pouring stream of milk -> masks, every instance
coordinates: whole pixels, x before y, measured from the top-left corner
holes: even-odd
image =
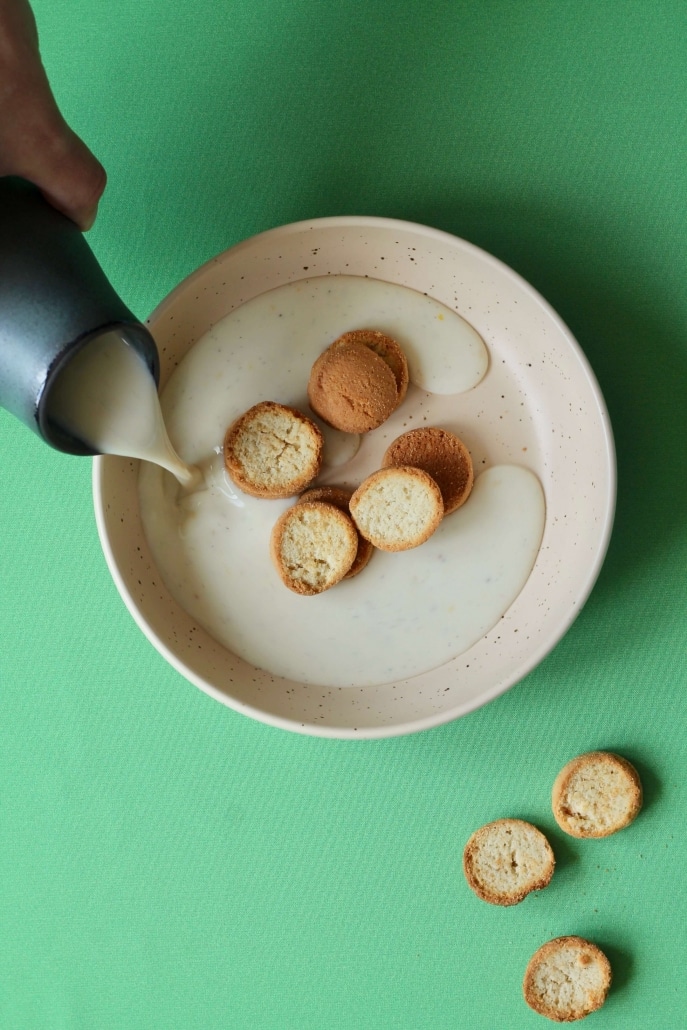
[[[203,479],[200,470],[183,462],[172,446],[165,427],[154,380],[142,356],[116,332],[108,332],[86,344],[61,373],[51,392],[48,411],[51,421],[93,448],[98,453],[142,459],[161,466],[171,472],[185,489],[197,487]]]

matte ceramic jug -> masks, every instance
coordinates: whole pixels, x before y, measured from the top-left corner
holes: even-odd
[[[51,423],[46,414],[51,389],[70,359],[88,342],[108,331],[116,330],[142,356],[157,384],[159,373],[159,359],[154,339],[114,291],[78,226],[52,207],[36,188],[18,177],[0,177],[0,405],[10,411],[54,448],[73,454],[94,454],[91,447]]]

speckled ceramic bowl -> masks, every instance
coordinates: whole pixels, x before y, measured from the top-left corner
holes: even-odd
[[[303,278],[332,274],[365,275],[424,291],[465,317],[484,338],[490,353],[490,372],[465,400],[462,420],[479,419],[477,437],[487,464],[526,463],[538,476],[545,491],[547,514],[542,546],[527,584],[497,626],[468,651],[429,673],[383,686],[331,689],[280,680],[234,656],[199,627],[169,594],[154,565],[141,525],[137,493],[138,462],[109,457],[94,460],[94,496],[98,529],[109,568],[129,611],[161,655],[192,683],[226,705],[266,723],[302,733],[339,738],[377,738],[423,730],[457,718],[500,695],[535,667],[567,631],[591,590],[605,555],[614,515],[615,467],[612,433],[600,389],[576,341],[545,301],[520,277],[496,259],[464,241],[431,228],[380,218],[340,217],[288,225],[251,238],[213,259],[180,284],[149,318],[160,351],[163,387],[172,370],[200,337],[238,305],[274,287]]]

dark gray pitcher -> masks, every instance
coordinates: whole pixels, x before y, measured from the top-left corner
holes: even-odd
[[[93,448],[51,423],[46,414],[52,386],[71,358],[88,342],[113,329],[142,356],[157,384],[159,377],[159,358],[153,337],[115,293],[78,226],[51,206],[34,186],[16,177],[0,177],[0,405],[15,415],[52,447],[72,454],[93,455]]]

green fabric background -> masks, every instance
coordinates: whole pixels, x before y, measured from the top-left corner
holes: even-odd
[[[458,234],[504,259],[541,291],[575,333],[600,379],[615,427],[619,468],[618,513],[609,555],[591,599],[569,633],[542,665],[502,698],[458,722],[423,734],[382,742],[337,742],[300,737],[252,722],[211,700],[170,669],[136,629],[105,569],[92,514],[89,461],[52,452],[0,410],[0,1026],[9,1030],[495,1030],[545,1026],[521,999],[521,979],[530,954],[550,936],[580,932],[604,946],[616,972],[612,993],[589,1027],[676,1030],[687,1026],[685,917],[687,550],[685,452],[687,421],[687,9],[681,0],[377,0],[35,0],[45,62],[63,112],[108,168],[109,184],[90,242],[117,289],[141,318],[199,264],[248,235],[296,219],[346,213],[404,217]],[[550,811],[550,784],[572,755],[594,747],[616,749],[638,765],[646,790],[646,808],[632,828],[604,842],[576,842],[558,832]],[[559,864],[551,887],[511,910],[489,907],[472,896],[461,875],[462,845],[476,826],[504,814],[529,818],[549,832]]]

